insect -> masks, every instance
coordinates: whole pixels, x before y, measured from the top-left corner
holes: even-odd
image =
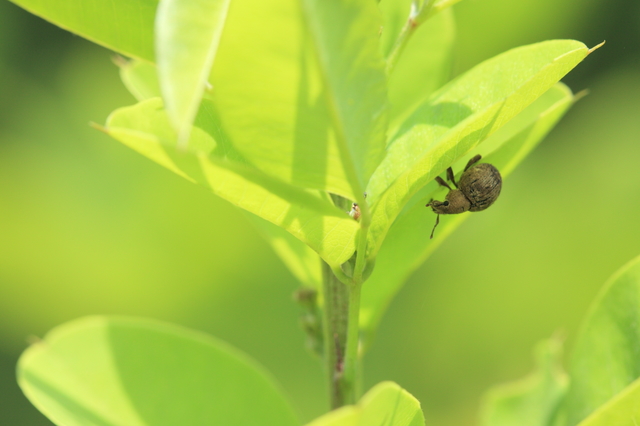
[[[444,201],[431,200],[426,206],[431,208],[437,215],[436,221],[430,237],[432,239],[436,228],[439,223],[439,214],[458,214],[468,211],[475,212],[484,210],[494,203],[500,193],[502,185],[502,179],[500,173],[493,165],[486,163],[476,164],[481,159],[481,155],[477,155],[469,160],[457,184],[451,166],[447,170],[447,178],[457,189],[452,189],[447,182],[438,176],[434,179],[441,185],[449,189]]]

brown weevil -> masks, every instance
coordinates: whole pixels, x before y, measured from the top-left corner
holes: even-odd
[[[457,184],[451,166],[447,170],[447,179],[455,185],[456,189],[452,189],[447,182],[438,176],[434,179],[441,185],[449,189],[444,202],[432,200],[425,206],[431,207],[433,212],[437,214],[436,222],[430,236],[431,240],[439,221],[439,214],[459,214],[467,211],[475,212],[484,210],[494,203],[500,193],[502,185],[502,179],[500,173],[493,165],[486,163],[476,164],[481,159],[481,155],[477,155],[469,160]]]

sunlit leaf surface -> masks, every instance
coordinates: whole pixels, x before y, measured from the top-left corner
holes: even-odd
[[[106,132],[123,143],[183,177],[210,187],[214,193],[236,205],[283,228],[312,248],[330,265],[338,266],[350,257],[355,249],[355,235],[359,224],[316,192],[294,187],[267,175],[250,166],[228,141],[218,126],[216,111],[211,102],[204,100],[189,141],[190,152],[182,152],[176,149],[175,139],[171,137],[173,133],[161,101],[157,97],[134,106],[116,110],[107,121]]]
[[[223,30],[230,0],[160,0],[155,23],[156,58],[158,66],[160,83],[167,112],[182,145],[186,142],[211,70]]]
[[[54,0],[11,0],[30,12],[47,20],[63,28],[101,45],[127,56],[153,61],[154,57],[153,31],[154,21],[158,0],[68,0],[64,1]]]
[[[270,377],[253,361],[235,349],[207,335],[182,328],[148,320],[111,317],[89,317],[59,326],[48,334],[42,342],[34,344],[21,357],[18,368],[19,384],[31,402],[56,424],[62,426],[94,425],[99,426],[125,426],[226,425],[230,426],[299,425],[292,409]]]
[[[409,393],[393,382],[381,382],[364,395],[357,405],[344,407],[323,416],[311,422],[306,426],[424,426],[425,420],[418,401]]]
[[[375,257],[390,226],[412,196],[436,176],[516,115],[523,109],[546,91],[585,57],[590,51],[580,42],[568,40],[554,40],[517,48],[504,53],[482,63],[445,86],[419,107],[403,124],[392,139],[385,158],[372,177],[367,190],[373,211],[373,217],[369,237],[368,256]]]
[[[360,318],[361,326],[365,331],[365,336],[369,340],[386,308],[409,274],[419,266],[448,235],[472,213],[466,213],[458,215],[442,215],[433,240],[428,239],[435,221],[435,215],[424,206],[431,198],[442,199],[447,192],[431,181],[412,198],[391,228],[377,257],[376,266],[372,275],[363,287]],[[507,177],[513,170],[553,127],[571,105],[573,97],[569,89],[564,85],[559,83],[542,96],[519,115],[477,147],[469,152],[452,166],[455,172],[461,172],[468,159],[479,153],[483,156],[482,161],[495,165],[500,171],[503,178]]]

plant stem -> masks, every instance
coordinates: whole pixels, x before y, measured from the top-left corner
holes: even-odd
[[[348,403],[344,393],[345,389],[341,382],[344,378],[344,361],[346,350],[349,310],[349,296],[348,287],[336,277],[329,265],[323,262],[323,267],[324,321],[324,359],[329,391],[329,397],[331,409],[338,408]]]
[[[429,15],[433,8],[435,0],[425,0],[420,6],[417,0],[414,0],[411,5],[411,10],[406,22],[397,38],[393,47],[387,58],[386,74],[391,75],[401,55],[412,35],[418,27]],[[454,4],[457,0],[452,1]]]
[[[346,351],[342,384],[343,388],[343,394],[352,397],[348,403],[355,403],[358,397],[358,392],[360,388],[361,374],[361,370],[359,366],[359,315],[360,307],[361,283],[352,283],[349,288],[348,325],[347,334]]]

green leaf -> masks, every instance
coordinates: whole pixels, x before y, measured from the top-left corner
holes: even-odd
[[[347,13],[331,17],[330,27],[324,27],[326,15],[311,18],[314,25],[314,40],[321,44],[323,56],[317,58],[299,0],[240,0],[232,2],[213,70],[211,80],[214,90],[211,96],[220,112],[221,124],[240,152],[254,165],[268,174],[295,185],[336,193],[351,199],[363,195],[354,193],[350,171],[359,164],[366,169],[372,166],[371,156],[363,154],[351,164],[344,157],[332,124],[328,101],[343,107],[345,103],[351,106],[348,137],[356,133],[355,148],[370,148],[359,144],[372,134],[371,128],[379,123],[367,115],[374,106],[383,108],[384,77],[377,68],[370,68],[378,64],[370,45],[376,44],[378,26],[373,34],[368,33],[375,20],[375,6],[361,0],[362,8],[344,2]],[[377,144],[375,158],[381,148]],[[357,55],[350,56],[357,46]],[[317,63],[319,59],[332,62]],[[341,50],[335,50],[338,41]],[[361,98],[355,98],[369,89]]]
[[[324,85],[324,97],[343,161],[346,165],[357,199],[361,199],[366,184],[384,155],[387,122],[386,109],[386,81],[383,62],[378,45],[378,37],[381,21],[377,7],[370,0],[349,0],[329,2],[322,0],[303,0],[303,10],[321,78]]]
[[[618,271],[608,282],[592,306],[591,310],[584,323],[576,341],[569,368],[571,383],[565,404],[567,420],[566,425],[575,425],[620,393],[640,376],[640,278],[640,256]],[[601,413],[601,417],[630,415],[631,411],[614,414],[615,409],[609,408],[606,415]],[[628,406],[628,402],[620,400],[615,405]],[[635,399],[635,411],[638,406],[638,399]],[[628,390],[637,396],[637,390]]]
[[[567,388],[568,382],[567,377],[561,367],[561,342],[556,339],[542,342],[536,348],[537,370],[527,377],[517,382],[499,386],[490,390],[485,397],[481,413],[481,426],[548,426],[556,412],[558,406]]]
[[[351,257],[355,249],[355,235],[358,229],[358,223],[316,192],[294,187],[271,177],[251,167],[234,148],[220,128],[215,108],[210,101],[204,100],[194,125],[189,142],[189,153],[177,150],[172,130],[160,99],[155,98],[133,106],[116,110],[109,117],[105,131],[119,141],[190,181],[205,185],[222,198],[283,228],[315,250],[328,264],[337,267]]]
[[[158,0],[11,0],[16,4],[30,12],[51,22],[60,27],[110,49],[128,56],[147,60],[154,62],[153,36],[154,22]]]
[[[552,86],[590,52],[582,43],[570,40],[554,40],[526,46],[511,50],[482,63],[442,88],[410,116],[392,139],[385,158],[371,179],[367,191],[373,209],[367,256],[371,258],[376,255],[389,228],[406,203],[426,184],[512,118]]]
[[[247,217],[256,227],[290,271],[299,282],[303,286],[314,288],[319,292],[321,291],[322,275],[321,260],[317,253],[308,246],[282,228],[271,223],[253,214],[247,213]]]
[[[306,426],[424,426],[425,422],[419,403],[412,395],[393,382],[381,382],[364,395],[356,406],[346,406],[329,413],[311,422]]]
[[[35,406],[58,426],[133,426],[218,425],[233,426],[298,425],[292,409],[279,389],[261,367],[239,351],[207,335],[179,327],[148,320],[113,317],[88,317],[59,326],[46,335],[43,341],[32,346],[21,356],[18,367],[18,381],[23,391]]]
[[[637,402],[640,401],[640,379],[636,379],[632,384],[627,387],[613,398],[597,409],[588,417],[583,421],[579,423],[579,426],[637,426],[640,418],[640,404]]]
[[[186,142],[198,109],[217,50],[224,26],[230,0],[161,0],[158,8],[155,25],[156,54],[160,83],[167,112],[182,145]]]
[[[366,342],[365,347],[370,343],[378,323],[391,300],[407,278],[459,224],[468,217],[470,213],[455,215],[442,215],[433,240],[428,239],[435,221],[435,215],[424,206],[431,198],[442,199],[446,192],[434,182],[430,182],[412,198],[391,228],[376,259],[376,267],[368,280],[363,286],[361,303],[360,320]],[[495,165],[500,171],[504,180],[513,170],[549,132],[572,104],[573,98],[571,92],[565,85],[558,83],[516,117],[453,165],[455,171],[461,171],[469,158],[481,153],[483,161]]]
[[[120,77],[128,91],[139,101],[161,96],[157,73],[157,68],[154,64],[144,61],[136,60],[124,61],[117,61],[120,68]]]
[[[417,106],[425,101],[434,91],[442,86],[449,78],[451,72],[453,43],[455,36],[455,23],[451,10],[436,16],[416,29],[409,40],[393,70],[392,74],[388,77],[388,92],[390,107],[390,114],[391,128],[396,130],[399,126]],[[402,17],[402,24],[406,21],[411,1],[398,2],[392,1],[382,1],[380,6],[385,18],[385,30],[382,37],[381,43],[385,43],[389,39],[396,36],[395,29],[401,23],[394,23],[394,18]],[[405,6],[398,11],[400,5]]]

